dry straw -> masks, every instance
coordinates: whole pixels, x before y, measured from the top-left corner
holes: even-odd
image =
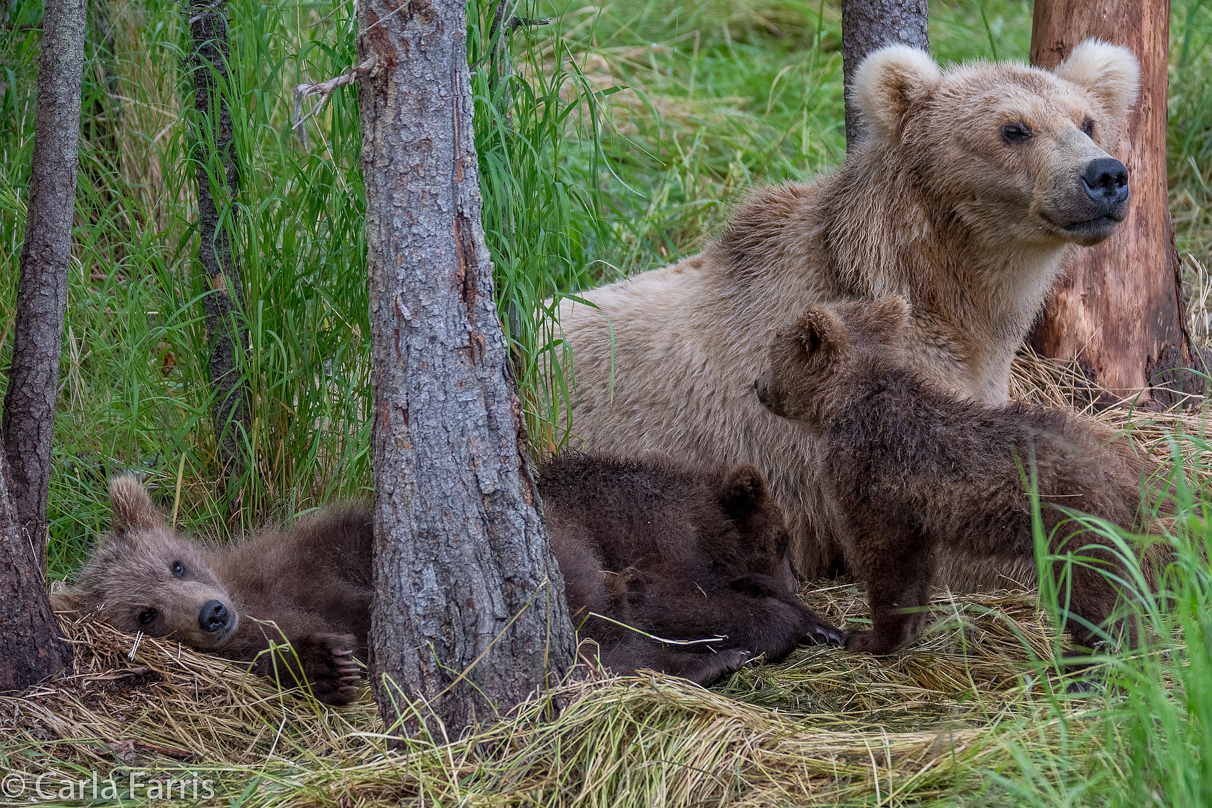
[[[902,804],[981,787],[976,772],[1010,763],[1006,733],[1047,745],[1058,730],[1058,714],[1081,723],[1083,700],[1057,703],[1065,684],[1052,664],[1059,640],[1032,593],[1006,591],[962,596],[939,592],[933,604],[933,626],[910,650],[887,659],[853,655],[831,648],[804,647],[780,664],[748,667],[712,690],[657,675],[621,680],[590,676],[537,700],[504,721],[465,739],[415,738],[390,751],[369,694],[347,709],[328,709],[298,694],[284,693],[233,664],[189,651],[175,642],[122,635],[86,616],[61,611],[64,629],[77,651],[75,672],[18,697],[0,697],[3,766],[29,782],[43,774],[44,789],[93,776],[125,784],[132,769],[141,781],[205,781],[197,803],[247,806],[470,805],[637,806]],[[1202,435],[1202,418],[1189,412],[1140,413],[1125,403],[1091,417],[1128,428],[1162,459],[1177,445],[1192,468],[1204,468],[1198,441],[1169,442],[1174,434]],[[1091,395],[1086,382],[1054,364],[1027,355],[1015,366],[1014,395],[1066,407]],[[867,617],[861,593],[851,585],[806,586],[804,600],[839,624]],[[556,696],[568,704],[556,722],[542,721],[547,698]]]

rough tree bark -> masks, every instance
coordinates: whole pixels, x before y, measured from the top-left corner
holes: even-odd
[[[0,455],[0,692],[22,690],[68,668],[72,661],[72,648],[61,636],[46,593],[37,550],[25,537],[18,523],[7,483],[9,469],[4,457]]]
[[[72,664],[72,648],[60,634],[45,588],[37,551],[22,535],[7,483],[8,471],[4,457],[0,456],[0,692],[21,690],[63,671]]]
[[[199,203],[200,258],[210,290],[204,297],[204,316],[209,352],[208,368],[214,401],[212,412],[218,452],[227,477],[229,495],[243,468],[243,436],[250,432],[251,414],[248,389],[240,371],[239,356],[247,347],[242,284],[235,243],[239,173],[230,113],[220,87],[228,82],[230,51],[224,0],[190,0],[186,8],[194,48],[192,74],[199,128],[195,149]],[[217,180],[212,187],[211,175]]]
[[[564,675],[574,662],[575,641],[563,597],[563,580],[548,545],[539,498],[525,457],[522,412],[508,367],[506,348],[493,298],[491,261],[484,243],[462,0],[366,0],[359,4],[359,60],[374,65],[359,82],[367,219],[374,424],[372,452],[375,490],[375,602],[373,611],[371,677],[380,710],[389,726],[400,719],[409,733],[436,717],[452,735],[495,717]],[[406,698],[418,712],[404,710]]]
[[[35,112],[35,136],[26,231],[21,256],[12,366],[5,401],[2,434],[5,451],[0,454],[0,691],[20,690],[63,670],[72,663],[71,647],[60,637],[44,587],[42,569],[45,559],[46,510],[52,433],[66,303],[79,136],[85,17],[85,0],[46,0]],[[4,455],[16,459],[11,468]]]
[[[44,565],[47,536],[47,502],[51,463],[51,447],[66,308],[72,224],[75,207],[86,7],[84,0],[48,0],[44,13],[35,114],[35,132],[25,237],[21,252],[12,358],[3,410],[4,449],[10,468],[9,482],[18,525],[34,551],[39,570]]]
[[[1141,94],[1116,155],[1129,168],[1131,201],[1128,218],[1108,241],[1096,247],[1075,252],[1052,295],[1032,341],[1041,355],[1068,360],[1076,358],[1086,376],[1117,395],[1129,395],[1157,384],[1197,392],[1203,389],[1197,376],[1178,370],[1191,366],[1192,354],[1178,278],[1179,265],[1168,207],[1166,152],[1168,61],[1170,0],[1035,0],[1031,52],[1031,63],[1050,69],[1083,40],[1093,36],[1130,48],[1141,63]],[[1155,388],[1150,395],[1161,406],[1172,402],[1170,391]]]
[[[927,19],[927,0],[841,0],[844,87],[846,92],[845,107],[845,125],[848,150],[856,142],[861,133],[862,124],[859,114],[850,100],[850,88],[857,68],[869,53],[885,45],[896,43],[903,43],[925,51],[929,50]]]

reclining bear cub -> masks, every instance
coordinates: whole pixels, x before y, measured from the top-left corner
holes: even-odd
[[[688,468],[657,460],[623,461],[591,457],[568,457],[540,468],[539,480],[555,554],[566,579],[566,597],[582,638],[596,641],[602,664],[619,675],[648,667],[705,684],[759,656],[775,661],[802,642],[839,643],[843,635],[797,600],[787,556],[789,540],[782,514],[754,469],[743,467],[730,472]],[[59,598],[60,605],[94,612],[121,631],[174,637],[196,649],[253,664],[254,671],[287,684],[307,685],[319,701],[340,706],[356,698],[370,630],[373,530],[370,509],[357,505],[334,506],[302,519],[288,529],[266,531],[247,541],[211,547],[176,533],[136,478],[124,475],[111,481],[112,529],[86,563],[74,592]]]

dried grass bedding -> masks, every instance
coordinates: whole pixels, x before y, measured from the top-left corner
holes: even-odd
[[[19,697],[0,697],[0,764],[25,792],[0,794],[0,804],[30,804],[36,778],[53,803],[97,803],[80,781],[113,782],[125,804],[354,805],[820,805],[916,802],[980,787],[976,773],[1012,764],[1006,737],[1042,744],[1081,720],[1091,701],[1064,697],[1065,684],[1055,665],[1059,639],[1031,591],[1011,589],[977,595],[935,594],[932,627],[904,653],[886,658],[848,654],[834,648],[802,647],[781,664],[747,667],[710,690],[657,675],[620,680],[594,674],[544,695],[505,721],[467,738],[419,737],[392,747],[367,692],[351,708],[330,710],[299,694],[286,693],[224,660],[192,652],[175,642],[122,635],[86,615],[60,612],[65,632],[77,649],[74,671]],[[1207,477],[1202,415],[1197,411],[1143,412],[1124,402],[1091,417],[1125,428],[1162,461],[1177,451],[1200,478]],[[1024,355],[1015,366],[1013,395],[1063,407],[1093,397],[1084,380],[1054,363]],[[806,584],[801,594],[809,605],[839,625],[866,620],[863,595],[851,584]],[[543,721],[549,698],[565,704],[557,721]]]

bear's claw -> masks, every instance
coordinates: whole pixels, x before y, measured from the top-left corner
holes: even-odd
[[[323,703],[335,706],[342,706],[350,703],[357,697],[361,677],[361,669],[353,654],[354,637],[348,635],[320,634],[297,640],[293,643],[303,663],[305,673],[316,699]]]
[[[822,621],[822,622],[811,627],[806,634],[806,639],[816,644],[825,645],[840,646],[845,642],[846,634],[832,625]]]

